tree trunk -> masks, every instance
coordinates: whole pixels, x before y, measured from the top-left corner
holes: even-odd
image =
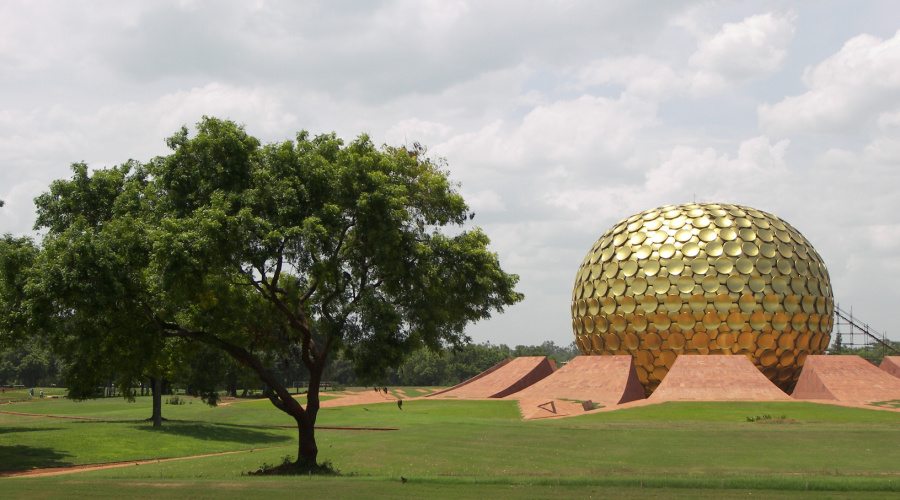
[[[314,424],[310,423],[307,418],[296,418],[299,434],[298,462],[305,462],[310,465],[317,465],[317,458],[318,450],[315,439],[315,428]]]
[[[162,405],[161,401],[162,391],[162,379],[158,377],[151,378],[152,386],[153,404],[152,417],[153,427],[161,427],[162,423],[162,417],[161,413]]]

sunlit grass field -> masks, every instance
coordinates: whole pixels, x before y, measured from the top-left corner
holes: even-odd
[[[163,406],[163,428],[150,426],[150,397],[129,403],[117,398],[78,402],[61,399],[36,399],[0,406],[0,411],[100,419],[80,420],[0,414],[0,471],[186,457],[231,452],[237,453],[146,464],[49,477],[0,479],[3,498],[58,498],[61,490],[65,497],[121,498],[125,487],[132,498],[170,497],[213,498],[247,497],[248,491],[274,498],[299,496],[297,488],[313,487],[317,497],[344,498],[365,496],[543,498],[609,497],[626,498],[745,498],[751,493],[769,498],[808,498],[893,497],[900,488],[900,413],[805,403],[667,403],[556,420],[521,421],[515,401],[406,400],[401,411],[393,402],[324,409],[317,422],[322,427],[398,428],[394,431],[317,430],[320,460],[330,460],[344,475],[334,478],[265,478],[244,476],[264,464],[278,464],[288,455],[296,457],[297,433],[292,420],[265,400],[250,400],[212,408],[188,397],[189,404]],[[748,417],[771,415],[776,418],[750,422]]]

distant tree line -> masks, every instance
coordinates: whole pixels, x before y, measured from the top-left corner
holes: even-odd
[[[537,346],[508,346],[504,344],[495,345],[490,343],[472,344],[457,349],[447,348],[437,352],[423,350],[415,352],[398,368],[389,371],[379,384],[393,386],[448,386],[457,384],[480,373],[505,359],[526,356],[546,356],[560,365],[579,355],[574,342],[566,346],[558,346],[551,340]],[[182,390],[191,395],[201,396],[203,391],[215,391],[230,396],[247,395],[247,391],[262,390],[257,379],[239,365],[215,352],[209,352],[202,356],[190,356],[191,361],[172,360],[170,370],[164,376],[164,393]],[[73,361],[55,355],[36,339],[16,347],[0,350],[0,386],[66,386],[66,376],[72,368]],[[272,373],[288,387],[302,386],[310,377],[304,366],[274,354],[264,357]],[[353,362],[344,357],[338,357],[330,361],[324,372],[325,380],[335,385],[352,386],[362,385],[358,380]],[[115,376],[110,376],[107,388],[114,387]],[[97,387],[97,397],[105,395],[102,387]],[[145,384],[149,395],[149,377]],[[137,388],[137,394],[143,394],[142,388]]]
[[[844,345],[841,333],[837,331],[835,338],[828,351],[829,354],[836,355],[857,355],[879,366],[884,356],[897,356],[900,351],[900,342],[886,339],[884,343],[895,351],[891,351],[888,347],[875,343],[858,347]]]

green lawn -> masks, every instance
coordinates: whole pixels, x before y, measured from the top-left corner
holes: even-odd
[[[318,423],[321,427],[367,427],[400,429],[395,431],[319,430],[317,434],[321,460],[328,459],[346,475],[339,478],[262,478],[241,476],[265,463],[279,464],[285,455],[296,456],[296,430],[271,427],[290,424],[292,420],[261,400],[211,408],[200,403],[163,406],[167,422],[158,430],[142,420],[149,416],[149,398],[139,398],[134,404],[112,399],[78,403],[65,400],[34,400],[0,407],[5,411],[101,418],[105,421],[85,421],[0,415],[0,470],[187,456],[242,450],[251,452],[133,466],[38,479],[2,479],[4,493],[39,498],[64,487],[68,497],[113,497],[116,489],[129,484],[129,496],[149,498],[162,489],[182,495],[206,499],[204,490],[214,483],[216,498],[264,491],[273,498],[295,494],[299,482],[313,483],[317,494],[337,498],[365,496],[506,497],[527,498],[601,496],[628,498],[726,498],[759,494],[769,498],[792,498],[797,495],[821,498],[847,498],[846,492],[863,492],[874,499],[900,489],[900,439],[900,413],[805,403],[668,403],[557,420],[521,421],[514,401],[406,400],[401,411],[393,402],[322,409]],[[769,414],[775,419],[750,422],[746,418]],[[407,484],[398,483],[400,475],[410,479]]]

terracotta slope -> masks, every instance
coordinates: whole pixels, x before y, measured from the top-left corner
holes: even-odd
[[[786,401],[792,399],[778,388],[761,373],[746,356],[740,355],[727,356],[721,355],[683,355],[677,357],[672,367],[660,384],[649,398],[652,402],[671,401]]]
[[[882,361],[880,365],[880,369],[896,377],[900,378],[900,356],[885,356]]]
[[[578,356],[552,374],[527,388],[508,396],[509,399],[571,399],[583,401],[591,401],[605,405],[615,405],[644,398],[644,392],[633,365],[633,357],[628,354],[618,356]]]
[[[807,357],[802,372],[792,395],[794,399],[814,400],[819,399],[852,402],[870,402],[900,399],[900,379],[894,377],[858,356],[850,355],[815,355]]]
[[[534,357],[520,357],[498,365],[477,376],[449,389],[429,395],[428,397],[481,398],[500,398],[521,390],[533,384],[554,372],[556,368],[555,363],[543,356]]]

